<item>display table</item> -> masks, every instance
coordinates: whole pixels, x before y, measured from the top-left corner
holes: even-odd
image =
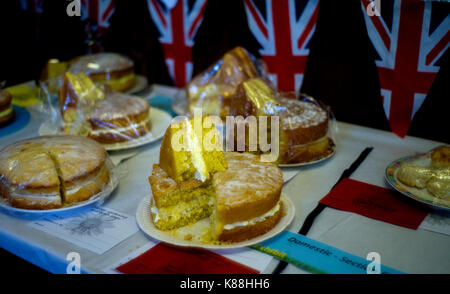
[[[381,263],[407,273],[450,273],[450,236],[420,229],[413,230],[350,213],[330,208],[326,208],[316,219],[309,233],[308,237],[365,258],[369,252],[378,252],[381,257]],[[403,156],[422,153],[443,143],[412,137],[402,139],[391,133],[346,123],[338,122],[337,150],[333,157],[318,164],[302,167],[296,167],[298,174],[284,185],[283,192],[295,203],[296,213],[294,220],[287,229],[296,233],[308,214],[322,197],[327,194],[342,173],[356,158],[365,147],[370,146],[375,148],[353,174],[351,178],[375,185],[387,187],[384,175],[386,166],[392,161]],[[32,219],[14,216],[0,211],[0,246],[34,264],[54,273],[65,273],[68,262],[66,258],[69,252],[78,252],[81,257],[82,272],[93,273],[105,273],[125,257],[157,241],[150,238],[139,230],[103,254],[98,254],[38,230],[29,225]],[[120,183],[118,187],[103,205],[116,211],[133,216],[141,199],[149,196],[151,192],[147,178],[151,173],[152,165],[158,162],[161,140],[135,149],[132,156],[118,165],[120,176]],[[15,141],[36,136],[43,118],[32,112],[30,123],[23,128],[11,134],[0,137],[0,149]],[[171,101],[162,99],[157,95],[172,96],[177,90],[161,87],[155,87],[148,97],[153,106],[169,109]],[[290,264],[283,273],[306,273],[306,271]],[[278,262],[273,258],[261,273],[270,273]],[[252,255],[256,250],[246,248],[237,250],[242,255]],[[122,156],[120,151],[111,153],[111,157]],[[152,96],[156,99],[152,104]]]

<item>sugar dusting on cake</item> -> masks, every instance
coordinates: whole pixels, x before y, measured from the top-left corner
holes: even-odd
[[[326,111],[322,109],[318,106],[312,103],[291,99],[281,98],[280,100],[286,109],[280,116],[280,120],[282,124],[284,129],[295,129],[300,127],[305,128],[318,125],[323,122],[327,119],[327,115]]]

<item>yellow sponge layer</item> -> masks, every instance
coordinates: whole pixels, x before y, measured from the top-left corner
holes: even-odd
[[[218,171],[226,170],[227,164],[224,156],[219,134],[210,118],[206,117],[195,117],[190,120],[185,120],[178,122],[172,123],[165,133],[160,150],[160,167],[175,181],[180,182],[194,178],[203,181],[210,179],[212,174]]]
[[[175,229],[193,223],[210,215],[213,208],[213,202],[210,195],[206,194],[202,194],[187,202],[183,201],[179,202],[174,205],[157,209],[153,201],[151,204],[153,221],[157,228],[165,231]]]

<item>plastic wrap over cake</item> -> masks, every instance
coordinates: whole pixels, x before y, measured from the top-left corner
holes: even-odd
[[[253,56],[242,47],[237,47],[224,54],[222,58],[212,65],[206,70],[192,79],[186,87],[186,94],[188,102],[188,109],[192,114],[194,108],[202,108],[203,114],[208,114],[217,115],[223,118],[229,115],[229,104],[228,100],[235,94],[236,90],[240,83],[254,77],[261,77],[268,78],[264,63]]]
[[[49,114],[48,119],[44,124],[51,128],[56,129],[56,133],[61,133],[86,136],[99,142],[107,144],[129,141],[146,135],[151,131],[150,108],[148,101],[139,97],[130,95],[115,91],[107,85],[97,85],[83,72],[76,73],[70,72],[66,72],[61,86],[58,93],[58,100],[56,104],[48,94]],[[43,132],[47,134],[52,132]]]
[[[322,104],[308,95],[302,94],[295,98],[285,98],[293,95],[290,93],[279,93],[277,99],[280,103],[285,108],[278,113],[280,124],[280,156],[278,161],[281,163],[299,163],[316,160],[326,157],[334,151],[336,141],[337,127],[336,121],[333,114],[328,106]]]
[[[334,117],[329,109],[311,97],[294,93],[280,93],[260,78],[253,78],[241,83],[232,99],[230,99],[230,112],[235,122],[234,132],[226,134],[229,140],[231,135],[234,139],[234,147],[239,151],[249,151],[259,153],[274,153],[272,159],[282,164],[300,163],[326,156],[334,148],[335,134],[337,130]],[[239,124],[245,125],[245,136],[240,136],[238,132]],[[252,136],[250,129],[253,125],[255,135]],[[270,146],[265,148],[260,147],[265,144]],[[271,139],[278,138],[278,140]]]
[[[77,204],[97,196],[111,183],[114,166],[110,160],[104,147],[93,140],[77,136],[42,136],[13,143],[0,151],[0,196],[2,203],[16,208],[38,210],[56,209]]]
[[[108,53],[106,52],[80,56],[68,61],[61,61],[57,59],[50,59],[46,64],[42,71],[40,81],[46,83],[49,90],[56,94],[62,83],[65,72],[69,71],[75,73],[84,72],[95,84],[106,84],[117,91],[127,91],[135,85],[136,76],[134,70],[134,62],[129,58],[116,53]]]

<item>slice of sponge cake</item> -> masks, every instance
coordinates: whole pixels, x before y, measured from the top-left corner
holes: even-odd
[[[161,146],[160,157],[160,167],[173,179],[178,182],[190,179],[198,179],[203,182],[211,178],[212,173],[225,170],[228,166],[224,157],[219,133],[211,119],[208,117],[199,117],[195,116],[189,120],[185,119],[172,123],[165,133]]]

